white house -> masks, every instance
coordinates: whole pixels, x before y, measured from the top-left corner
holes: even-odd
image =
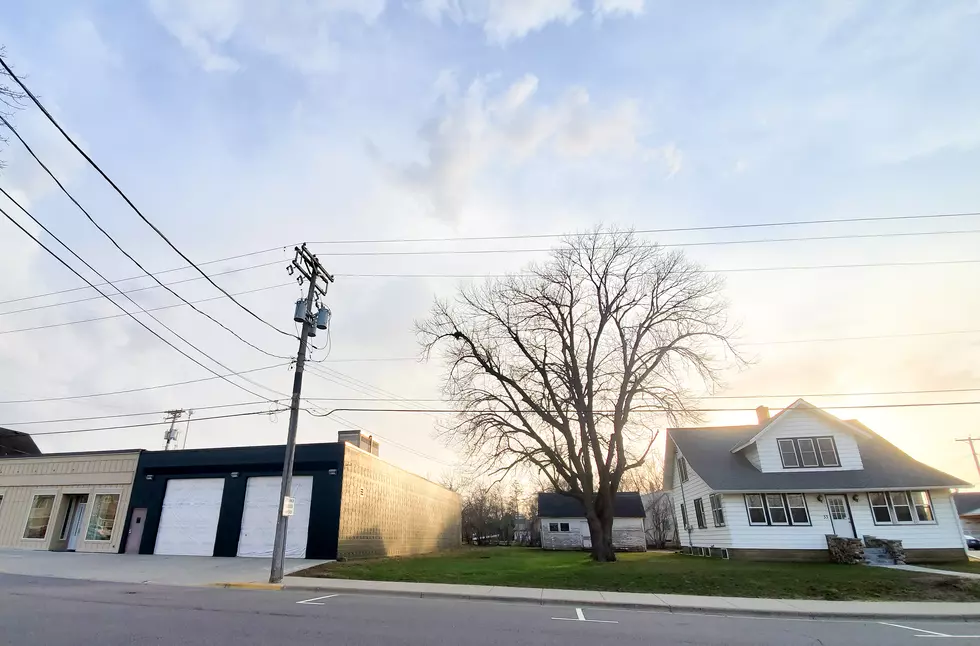
[[[545,549],[562,550],[591,549],[592,545],[590,531],[582,502],[568,495],[560,493],[538,493],[538,518],[540,525],[541,547]],[[613,546],[616,551],[646,551],[646,544],[644,521],[645,511],[639,494],[635,492],[621,492],[616,494],[614,502]]]
[[[965,545],[950,488],[970,486],[966,482],[918,462],[857,421],[843,421],[801,399],[771,418],[767,407],[758,408],[758,424],[749,426],[668,429],[665,463],[665,487],[672,492],[682,550],[737,559],[828,561],[828,535],[865,540],[869,537],[901,541],[908,562],[939,562],[966,559]]]
[[[980,532],[980,492],[962,492],[953,495],[964,533],[971,536],[976,537]]]

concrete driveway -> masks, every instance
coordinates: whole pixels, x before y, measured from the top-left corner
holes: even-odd
[[[81,553],[18,550],[0,550],[0,572],[11,574],[128,583],[150,583],[176,585],[201,585],[232,582],[267,582],[271,565],[270,558],[231,558]],[[321,560],[286,559],[286,574],[326,562]]]

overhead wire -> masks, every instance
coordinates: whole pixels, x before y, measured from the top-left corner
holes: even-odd
[[[39,157],[35,154],[33,150],[0,113],[0,120],[16,137],[51,178],[61,190],[98,230],[127,258],[149,277],[175,297],[191,307],[196,312],[204,316],[247,345],[262,353],[275,358],[287,358],[267,351],[245,339],[233,330],[207,313],[197,308],[143,267],[143,265],[124,249],[90,214],[64,186],[57,177]],[[0,192],[32,219],[36,219],[4,189],[0,186]],[[103,281],[110,282],[104,276],[98,274]]]
[[[109,419],[115,419],[167,414],[171,410],[138,411],[137,412],[67,418],[34,420],[22,420],[0,423],[0,427],[20,426],[42,424],[48,424]],[[224,404],[187,407],[195,411],[209,410],[269,404],[268,400],[254,400],[247,402],[241,402],[230,404]]]
[[[4,60],[0,56],[0,64],[50,122],[72,146],[110,185],[127,204],[163,241],[187,263],[198,271],[210,284],[221,292],[240,308],[268,327],[286,336],[292,337],[293,335],[277,327],[264,319],[238,301],[220,286],[176,246],[170,240],[159,228],[154,225],[107,174],[102,169],[72,138],[39,100],[21,78],[17,76]]]
[[[182,350],[141,321],[136,316],[93,285],[90,281],[42,242],[5,211],[0,207],[0,213],[56,260],[79,278],[100,292],[106,299],[145,329],[189,360],[232,385],[254,396],[273,401],[233,381],[210,368]],[[230,373],[235,374],[232,370],[203,351],[154,317],[151,313],[147,315],[188,345]],[[103,280],[107,280],[101,274],[90,265],[42,224],[37,220],[28,214],[41,228]],[[271,390],[244,377],[240,378],[260,387]],[[136,306],[142,308],[137,302],[131,301]]]
[[[162,421],[101,427],[78,429],[69,429],[49,431],[40,431],[29,433],[31,437],[54,435],[60,435],[117,430],[151,427],[170,424],[170,421]],[[287,408],[274,409],[274,410],[237,413],[216,416],[204,417],[194,417],[193,420],[195,424],[206,421],[244,417],[260,415],[269,415],[290,410]]]

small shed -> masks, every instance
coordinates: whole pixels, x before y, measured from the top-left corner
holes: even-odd
[[[583,505],[578,499],[564,493],[538,493],[538,518],[540,525],[541,545],[543,549],[560,550],[572,550],[591,549],[592,545],[590,532]],[[645,512],[639,492],[618,492],[614,499],[615,515],[613,526],[613,548],[618,551],[646,551],[645,524]]]

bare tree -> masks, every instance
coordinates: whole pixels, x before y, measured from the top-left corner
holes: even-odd
[[[648,545],[660,549],[664,548],[668,542],[672,541],[674,536],[674,517],[670,494],[663,492],[647,494],[644,499],[645,523],[646,527],[645,531]]]
[[[613,500],[625,473],[642,463],[657,435],[652,431],[657,415],[673,422],[691,415],[693,399],[685,386],[695,377],[714,386],[720,367],[717,352],[739,359],[729,344],[730,333],[719,280],[685,259],[683,254],[639,241],[632,232],[598,230],[585,235],[568,237],[546,263],[530,266],[525,273],[462,288],[452,302],[437,300],[428,319],[416,324],[426,356],[438,347],[447,363],[445,393],[462,412],[442,432],[466,451],[469,460],[502,477],[513,470],[530,467],[542,471],[555,489],[581,501],[589,524],[595,561],[615,561],[612,543]]]
[[[23,107],[23,100],[25,96],[22,92],[7,84],[7,80],[12,80],[5,70],[0,67],[0,115],[5,119],[9,119],[14,111]],[[5,146],[8,142],[4,127],[0,127],[0,144]],[[5,57],[6,51],[4,47],[0,45],[0,57]],[[0,169],[5,168],[5,163],[0,158]]]
[[[621,491],[635,491],[641,493],[649,493],[663,490],[663,460],[658,450],[651,450],[644,462],[633,469],[624,473],[620,486]]]

